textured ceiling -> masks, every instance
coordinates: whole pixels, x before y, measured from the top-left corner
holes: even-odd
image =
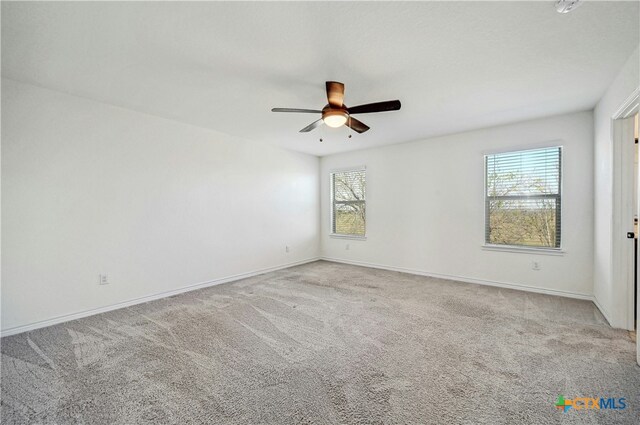
[[[254,140],[319,155],[400,142],[593,107],[639,42],[639,2],[589,2],[566,16],[556,13],[552,1],[527,2],[448,2],[372,3],[354,2],[218,3],[142,2],[2,3],[2,76]],[[320,128],[306,135],[296,132],[317,118],[307,114],[276,114],[269,111],[273,107],[321,108],[325,104],[324,81],[337,80],[346,83],[345,104],[352,105],[397,98],[402,101],[402,111],[357,116],[372,129],[347,141],[347,129]]]

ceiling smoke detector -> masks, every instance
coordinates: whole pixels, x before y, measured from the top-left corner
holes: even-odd
[[[556,9],[558,13],[568,13],[574,10],[582,4],[582,0],[558,0],[555,5],[556,5]]]

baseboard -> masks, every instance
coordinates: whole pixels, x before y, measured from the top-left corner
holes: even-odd
[[[552,295],[584,300],[593,301],[592,295],[552,289],[535,287],[519,284],[494,281],[454,275],[449,275],[413,269],[350,260],[346,260],[328,257],[321,257],[321,260],[366,267],[406,273],[411,274],[431,277],[448,280],[498,287],[537,293]]]
[[[41,321],[6,329],[0,331],[0,337],[9,336],[82,318],[123,308],[191,291],[247,278],[266,273],[291,267],[317,261],[321,258],[315,257],[295,262],[271,267],[225,277],[190,285],[179,288],[129,300],[102,307],[59,316]]]
[[[613,327],[612,320],[611,320],[609,312],[602,306],[594,295],[592,298],[593,303],[594,303],[604,317],[608,323],[609,325]]]

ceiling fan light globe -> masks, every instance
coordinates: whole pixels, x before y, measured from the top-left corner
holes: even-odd
[[[347,114],[342,111],[330,111],[323,116],[323,120],[326,125],[330,127],[335,128],[342,126],[347,122]]]

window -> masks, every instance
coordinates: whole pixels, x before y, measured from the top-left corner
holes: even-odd
[[[336,235],[344,235],[360,237],[365,237],[366,210],[365,193],[365,169],[342,171],[331,173],[332,203],[332,233]]]
[[[485,243],[492,245],[505,245],[544,248],[561,248],[561,191],[562,147],[557,147],[503,153],[485,156],[486,183],[485,200]]]

